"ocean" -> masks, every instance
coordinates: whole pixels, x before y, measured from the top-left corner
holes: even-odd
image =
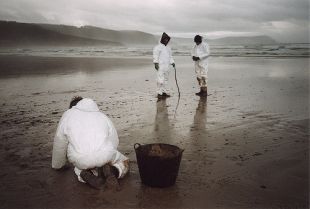
[[[109,46],[87,47],[69,47],[32,47],[8,48],[0,47],[0,55],[18,55],[41,56],[70,57],[100,57],[137,56],[151,56],[153,46],[129,46],[113,47]],[[211,56],[218,57],[310,57],[310,43],[295,43],[293,44],[260,45],[210,45]],[[171,46],[174,56],[190,56],[190,53],[192,46],[188,45],[179,45],[177,46]]]

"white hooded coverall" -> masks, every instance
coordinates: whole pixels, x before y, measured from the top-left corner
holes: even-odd
[[[168,85],[169,72],[169,68],[172,63],[174,63],[174,60],[172,56],[171,48],[161,43],[158,44],[158,45],[154,47],[153,52],[153,63],[159,63],[159,68],[157,72],[157,94],[163,95],[162,94],[164,93],[169,94]]]
[[[208,78],[207,74],[208,70],[208,58],[210,54],[210,52],[208,44],[204,42],[203,42],[198,45],[195,44],[192,50],[191,55],[194,56],[199,57],[199,61],[195,61],[195,70],[196,74],[200,87],[207,87],[207,82]]]
[[[103,166],[107,163],[110,163],[118,169],[119,173],[119,178],[123,177],[128,172],[129,168],[128,158],[119,152],[117,149],[119,142],[118,136],[113,124],[109,118],[103,113],[99,109],[96,103],[92,99],[84,98],[71,108],[64,113],[59,123],[54,139],[52,161],[52,168],[58,169],[64,166],[66,162],[66,157],[75,166],[74,170],[77,176],[79,181],[84,182],[80,176],[81,170],[88,169],[92,169]]]

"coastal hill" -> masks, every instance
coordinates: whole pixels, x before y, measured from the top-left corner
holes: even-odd
[[[130,31],[126,30],[120,31],[105,29],[97,27],[89,26],[75,27],[73,26],[59,25],[41,24],[40,27],[63,34],[84,38],[88,38],[113,42],[117,42],[126,45],[153,45],[157,43],[158,39],[154,35],[138,31]]]
[[[85,26],[79,27],[63,25],[42,24],[26,23],[21,23],[9,21],[0,21],[0,46],[12,46],[10,47],[18,46],[120,46],[124,45],[128,46],[151,45],[157,44],[160,36],[155,35],[139,31],[121,30],[119,31],[90,26]],[[274,44],[277,42],[268,36],[250,36],[246,37],[228,37],[208,40],[210,45],[253,45]],[[172,38],[172,44],[181,45],[190,45],[194,44],[192,38]]]
[[[228,37],[213,39],[209,39],[207,40],[210,45],[260,45],[277,44],[277,42],[275,40],[268,36],[264,35],[259,35],[261,36],[246,36],[232,37]],[[189,39],[190,38],[174,38],[172,41],[177,44],[182,45],[194,44],[193,38]]]
[[[114,46],[117,45],[122,45],[122,44],[114,42],[102,40],[97,40],[89,38],[83,38],[64,34],[49,30],[46,29],[37,24],[33,24],[12,22],[0,21],[0,46],[81,46],[104,45],[110,45]]]
[[[276,44],[277,42],[273,39],[267,36],[266,36],[260,35],[262,36],[256,36],[238,37],[228,37],[215,39],[211,41],[212,44],[216,44],[235,45],[255,45],[272,44]]]

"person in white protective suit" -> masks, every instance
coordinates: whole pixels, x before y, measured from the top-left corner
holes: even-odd
[[[207,74],[208,70],[208,58],[210,54],[210,52],[209,47],[207,43],[202,41],[202,36],[198,35],[197,34],[194,38],[194,42],[196,43],[193,48],[191,53],[193,61],[195,62],[195,70],[199,87],[200,87],[200,92],[196,93],[196,95],[201,96],[208,96],[207,89],[207,84],[208,78]]]
[[[70,103],[70,108],[63,115],[59,123],[54,140],[52,158],[52,168],[59,169],[65,167],[67,160],[75,166],[74,171],[80,182],[87,183],[94,188],[99,189],[105,184],[106,187],[119,190],[119,184],[117,179],[124,177],[129,170],[129,159],[118,151],[119,138],[112,122],[105,114],[100,111],[97,105],[92,99],[79,97],[74,97]]]
[[[175,67],[174,58],[173,60],[171,49],[167,44],[169,43],[170,39],[170,37],[164,32],[162,35],[160,42],[157,46],[154,47],[153,52],[153,62],[157,71],[157,97],[160,98],[166,97],[170,97],[170,94],[168,88],[168,82],[170,66],[171,64],[174,68]]]

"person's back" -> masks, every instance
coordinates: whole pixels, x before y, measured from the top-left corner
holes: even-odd
[[[81,100],[77,105],[68,110],[66,126],[65,127],[65,131],[68,137],[69,142],[68,149],[68,157],[71,162],[74,162],[79,165],[80,168],[85,169],[95,167],[99,167],[106,163],[110,159],[114,149],[116,151],[119,141],[116,131],[111,121],[104,113],[100,112],[95,102],[90,99],[86,98]],[[110,155],[106,155],[109,151]]]
[[[110,119],[103,113],[99,109],[96,103],[90,99],[86,98],[81,100],[75,105],[65,112],[60,120],[54,140],[52,167],[56,169],[61,168],[65,163],[67,154],[68,159],[75,167],[75,172],[78,176],[79,180],[83,182],[80,176],[82,170],[97,168],[110,163],[117,168],[119,175],[116,177],[122,177],[127,173],[128,169],[123,162],[129,159],[116,150],[119,142],[116,130]]]

